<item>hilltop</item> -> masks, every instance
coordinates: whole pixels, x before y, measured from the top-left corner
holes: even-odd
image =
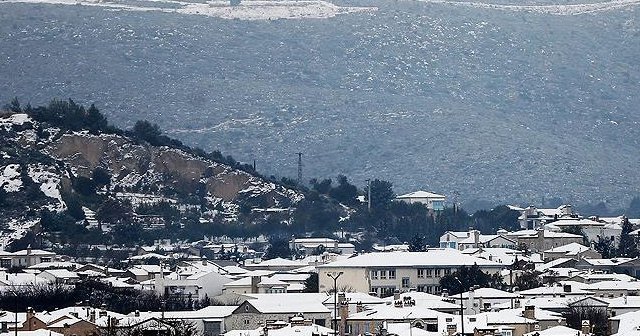
[[[157,126],[146,122],[138,122],[132,131],[123,131],[107,125],[106,119],[92,105],[88,110],[72,101],[54,101],[47,106],[21,109],[14,100],[13,112],[5,112],[0,118],[0,202],[2,206],[2,247],[7,246],[23,239],[22,245],[30,243],[41,243],[43,239],[62,243],[129,242],[136,243],[154,236],[144,235],[145,229],[159,229],[158,236],[169,237],[182,229],[182,239],[189,233],[192,238],[243,230],[240,225],[255,222],[258,226],[263,214],[255,215],[251,209],[289,209],[305,198],[301,192],[270,181],[253,172],[251,166],[239,164],[230,157],[224,157],[219,153],[208,153],[182,145],[179,141],[163,136]],[[285,211],[281,221],[290,219]]]

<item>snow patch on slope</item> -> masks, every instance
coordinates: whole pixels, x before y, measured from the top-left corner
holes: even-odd
[[[10,164],[2,169],[2,175],[0,175],[0,187],[3,187],[6,192],[15,192],[19,191],[23,184],[21,179],[20,172],[20,166],[17,164]]]
[[[35,165],[30,165],[28,168],[28,174],[35,183],[40,184],[40,190],[48,197],[53,198],[58,200],[58,205],[47,206],[52,210],[60,211],[65,210],[66,206],[63,200],[59,189],[60,183],[60,178],[55,172],[48,171],[46,167],[40,164]]]

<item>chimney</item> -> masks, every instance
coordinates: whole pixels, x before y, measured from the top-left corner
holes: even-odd
[[[347,319],[349,315],[349,308],[348,301],[347,301],[343,299],[339,303],[339,313],[340,317],[339,334],[341,336],[345,336],[346,327]]]
[[[138,310],[136,310],[134,314],[135,317],[139,317],[140,315],[140,311]]]
[[[535,320],[535,306],[530,305],[526,305],[524,309],[523,314],[525,318]]]
[[[304,316],[303,318],[302,314],[296,314],[295,316],[290,319],[290,322],[291,326],[303,326],[305,323]]]
[[[455,324],[449,324],[446,329],[447,333],[448,336],[452,336],[456,334],[457,330],[457,325]]]
[[[107,316],[107,311],[103,309],[102,308],[99,312],[98,318],[99,317],[103,317]]]
[[[89,321],[93,323],[95,323],[96,315],[95,310],[92,310],[90,313],[89,317]]]
[[[1,323],[0,332],[3,333],[7,333],[8,331],[8,325],[6,321],[4,321]],[[17,326],[16,327],[17,329]]]
[[[587,335],[588,335],[591,333],[591,329],[590,320],[582,320],[581,327],[582,334]]]
[[[567,284],[563,285],[563,292],[568,293],[570,293],[572,290],[572,288],[570,284]]]
[[[394,301],[400,300],[400,295],[399,291],[394,291]]]
[[[467,309],[473,309],[475,300],[475,286],[474,288],[473,286],[469,288],[468,297],[468,304],[466,305]],[[479,313],[479,311],[474,311],[474,313]]]
[[[258,284],[259,284],[261,280],[261,276],[252,276],[251,279],[251,293],[254,294],[258,293]]]
[[[33,317],[34,319],[35,312],[34,314],[34,310],[32,307],[28,307],[27,309],[26,316],[26,322],[25,322],[28,326],[28,330],[31,331],[32,321]]]
[[[356,313],[360,313],[360,312],[364,311],[364,307],[361,301],[358,301],[356,304]]]
[[[338,303],[340,303],[346,300],[346,296],[345,292],[339,292],[337,296]]]
[[[479,247],[480,239],[480,231],[476,230],[473,231],[474,239],[474,247],[477,248]]]

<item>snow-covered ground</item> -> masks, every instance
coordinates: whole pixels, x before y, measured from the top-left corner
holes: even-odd
[[[59,189],[60,183],[60,177],[55,173],[47,170],[45,166],[40,164],[36,165],[30,165],[28,168],[28,174],[36,184],[40,184],[40,190],[48,197],[53,198],[58,200],[58,204],[46,207],[54,211],[62,211],[66,209],[66,206],[63,200]]]
[[[344,7],[322,0],[305,0],[301,1],[283,0],[254,0],[242,1],[238,4],[232,6],[229,1],[222,1],[216,0],[205,3],[197,3],[167,0],[145,0],[132,4],[118,1],[84,0],[0,0],[0,4],[13,2],[28,3],[43,3],[63,5],[80,5],[100,7],[111,10],[134,11],[155,11],[193,15],[201,15],[229,19],[252,20],[298,19],[307,18],[329,18],[341,14],[371,11],[376,11],[376,7]]]
[[[518,5],[496,4],[485,2],[447,1],[449,0],[419,0],[424,2],[481,8],[511,11],[522,11],[556,15],[577,15],[612,10],[640,5],[640,0],[620,0],[606,1],[595,3],[571,4],[532,5]]]

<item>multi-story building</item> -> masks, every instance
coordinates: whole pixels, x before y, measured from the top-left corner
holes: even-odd
[[[481,270],[492,274],[500,272],[502,265],[495,262],[463,254],[457,250],[449,249],[432,249],[426,252],[399,252],[369,253],[323,265],[318,266],[320,292],[332,290],[334,286],[334,281],[332,277],[338,276],[336,284],[338,290],[349,290],[361,292],[368,292],[381,296],[389,296],[397,290],[402,292],[412,290],[430,293],[438,294],[442,291],[439,284],[441,278],[454,272],[461,267],[478,265]]]

